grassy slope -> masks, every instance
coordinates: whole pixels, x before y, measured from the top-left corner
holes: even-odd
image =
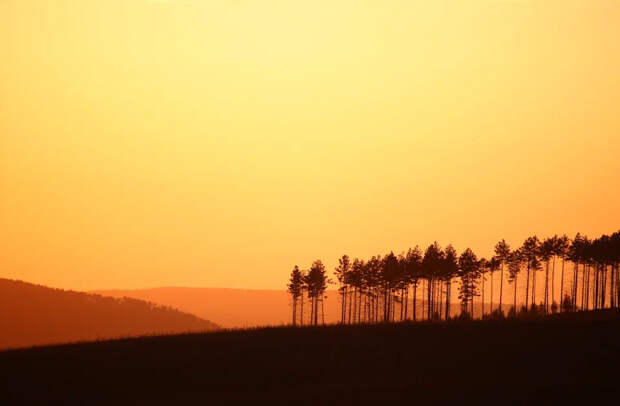
[[[620,319],[616,310],[535,321],[465,322],[310,328],[271,328],[213,333],[154,337],[0,352],[0,367],[8,392],[4,393],[12,402],[41,400],[47,403],[125,403],[212,402],[216,404],[250,400],[263,404],[286,404],[293,400],[301,400],[303,404],[373,404],[400,399],[453,404],[462,401],[473,405],[488,402],[503,404],[526,403],[555,403],[615,396],[619,395]]]

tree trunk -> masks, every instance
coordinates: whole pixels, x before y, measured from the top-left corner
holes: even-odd
[[[301,291],[301,296],[300,313],[300,325],[303,326],[304,319],[303,318],[303,307],[304,303],[303,288]]]
[[[518,274],[516,274],[514,280],[514,302],[513,306],[515,314],[514,314],[516,318],[517,312],[517,290]]]
[[[484,302],[485,284],[485,280],[484,273],[481,278],[482,280],[482,284],[481,303],[481,319],[484,318]]]
[[[548,314],[549,307],[548,306],[549,286],[549,261],[546,262],[545,275],[545,285],[544,296],[545,314]]]
[[[490,274],[490,313],[492,316],[493,310],[493,271],[491,271]]]
[[[527,311],[529,304],[529,294],[530,276],[530,267],[528,263],[527,270],[527,277],[526,288],[525,307]]]
[[[551,290],[551,300],[552,304],[555,303],[555,283],[554,285],[555,277],[555,272],[554,274],[555,268],[555,262],[556,258],[554,254],[553,258],[552,267]]]
[[[585,300],[586,284],[586,274],[587,270],[585,262],[584,264],[584,269],[582,275],[582,291],[581,306],[581,310],[585,310],[584,304],[585,306],[584,298]]]
[[[577,285],[578,281],[578,262],[574,262],[573,265],[573,283],[571,295],[572,301],[572,307],[573,311],[576,311],[577,307],[577,293],[578,289]]]
[[[404,311],[405,315],[405,320],[408,320],[408,300],[410,287],[407,283],[405,294],[405,309]]]
[[[317,294],[317,297],[315,299],[315,325],[318,325],[318,301],[320,300]]]
[[[416,321],[417,299],[417,286],[418,282],[416,281],[413,286],[413,304],[412,302],[413,308],[412,307],[413,312],[413,321]]]
[[[428,282],[427,291],[427,298],[428,304],[427,317],[429,321],[431,319],[432,303],[432,288],[433,282],[432,284],[432,279],[429,278]]]
[[[532,300],[532,305],[536,305],[536,299],[535,301],[536,291],[536,274],[537,270],[536,269],[532,269],[532,296],[531,294]]]
[[[445,315],[445,319],[449,321],[450,315],[450,291],[451,279],[447,279],[449,280],[446,280],[446,300]]]
[[[562,306],[564,299],[563,291],[564,283],[564,262],[565,262],[564,258],[562,258],[561,277],[560,296],[560,309],[561,313],[563,310],[563,306]]]
[[[500,287],[499,304],[500,314],[502,311],[502,304],[503,286],[503,282],[504,278],[503,276],[504,266],[504,262],[503,260],[501,264],[500,279]]]
[[[343,324],[344,326],[346,319],[346,299],[347,289],[345,284],[343,287],[342,296],[342,300],[341,319],[341,324]]]

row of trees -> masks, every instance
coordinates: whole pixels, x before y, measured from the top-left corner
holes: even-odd
[[[520,247],[514,249],[503,239],[494,246],[494,254],[490,259],[480,258],[468,247],[459,256],[451,244],[442,249],[436,241],[423,251],[417,246],[397,256],[392,252],[384,256],[374,256],[367,260],[342,256],[334,273],[337,282],[340,301],[340,323],[349,323],[428,319],[451,319],[452,300],[456,294],[461,306],[459,317],[472,318],[474,313],[474,298],[481,296],[481,317],[504,317],[504,280],[512,287],[512,302],[507,315],[513,317],[524,314],[557,312],[617,307],[620,294],[619,266],[620,260],[620,231],[591,240],[579,233],[571,240],[566,236],[555,236],[541,240],[535,236],[527,238]],[[321,261],[315,261],[307,272],[300,270],[297,266],[293,269],[288,287],[293,300],[293,324],[303,323],[304,296],[309,303],[311,324],[318,324],[319,309],[324,323],[324,302],[326,286],[331,282]],[[499,272],[499,292],[494,295],[494,276]],[[543,286],[537,288],[539,274],[544,275]],[[490,287],[489,307],[485,310],[486,298]],[[520,301],[518,297],[518,288],[525,289]],[[556,298],[556,284],[559,278],[559,297]],[[498,305],[494,309],[494,301],[498,295]],[[542,298],[536,295],[543,290]],[[455,283],[458,289],[453,292]]]

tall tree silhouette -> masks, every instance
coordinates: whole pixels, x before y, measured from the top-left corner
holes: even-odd
[[[511,253],[510,247],[508,243],[503,239],[496,244],[494,249],[495,255],[500,262],[500,286],[499,305],[500,313],[502,312],[503,294],[504,269],[510,259]]]
[[[474,304],[474,297],[478,295],[477,286],[477,281],[480,275],[480,264],[474,252],[469,247],[459,255],[459,275],[461,282],[459,288],[459,299],[461,300],[462,314],[467,317],[473,317],[474,311],[473,302]]]
[[[544,310],[545,314],[549,314],[549,274],[550,262],[553,255],[554,255],[555,237],[545,239],[539,246],[540,259],[545,263],[545,274],[544,297]]]
[[[570,244],[569,238],[565,234],[557,239],[555,247],[555,255],[560,257],[562,262],[561,263],[561,272],[560,295],[560,300],[563,301],[564,295],[564,289],[565,267],[565,262],[567,258]],[[564,309],[564,306],[560,306],[561,309]]]
[[[435,304],[433,300],[434,298],[433,292],[434,292],[436,282],[438,278],[444,257],[444,252],[436,241],[426,249],[422,262],[422,266],[423,274],[427,281],[427,304],[428,308],[427,317],[430,320],[433,316],[433,312]]]
[[[405,257],[406,264],[405,269],[406,276],[408,281],[411,285],[413,290],[412,311],[412,318],[415,322],[417,318],[417,289],[422,276],[422,254],[419,247],[415,246],[413,249],[409,249]]]
[[[582,263],[584,256],[584,250],[587,243],[587,238],[582,237],[580,233],[577,233],[571,244],[569,248],[568,257],[573,264],[573,272],[571,292],[572,304],[572,310],[576,312],[578,301],[577,299],[578,295],[578,290],[579,284],[578,280],[579,276],[579,264]]]
[[[488,261],[483,257],[478,261],[478,265],[480,277],[481,287],[480,291],[481,301],[481,318],[484,318],[485,314],[485,286],[486,274],[488,271]]]
[[[297,323],[297,303],[302,293],[303,283],[303,275],[296,264],[291,273],[290,280],[288,286],[288,291],[291,295],[293,304],[292,317],[292,323],[294,327]]]
[[[452,245],[447,245],[444,251],[444,255],[442,260],[441,273],[442,280],[445,282],[446,288],[445,313],[445,318],[447,321],[450,317],[451,295],[452,279],[457,276],[459,268],[457,252]]]
[[[526,265],[527,275],[525,298],[525,308],[528,309],[529,304],[530,282],[530,273],[534,272],[534,281],[532,284],[532,290],[535,290],[535,272],[540,268],[539,255],[539,245],[540,243],[538,237],[533,236],[527,238],[524,242],[521,248],[521,252]],[[531,298],[535,297],[534,292]]]
[[[391,252],[383,259],[382,274],[382,280],[384,300],[384,321],[390,321],[392,318],[392,308],[393,292],[400,282],[401,268],[401,264],[396,256]]]
[[[493,292],[494,285],[493,276],[496,271],[500,269],[500,260],[494,255],[491,259],[486,262],[486,269],[490,276],[490,313],[493,314],[493,301],[494,297]]]
[[[521,270],[522,265],[523,261],[523,255],[521,249],[517,249],[510,253],[508,260],[508,269],[509,277],[508,282],[513,284],[513,308],[512,306],[513,317],[516,317],[518,312],[517,305],[517,298],[518,276]]]
[[[316,325],[318,324],[318,319],[319,301],[323,300],[324,293],[328,283],[324,264],[319,260],[313,262],[304,280],[309,299],[311,300],[311,324]]]
[[[335,269],[335,274],[340,285],[339,290],[341,298],[341,324],[344,324],[346,320],[347,290],[348,284],[349,273],[351,269],[351,263],[349,258],[347,255],[343,255],[339,260],[339,264]]]

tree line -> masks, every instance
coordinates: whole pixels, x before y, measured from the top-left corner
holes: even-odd
[[[311,326],[319,324],[319,313],[321,322],[325,324],[324,307],[325,292],[329,284],[337,283],[340,303],[340,324],[389,322],[408,320],[447,320],[455,317],[470,319],[474,317],[474,298],[480,297],[480,318],[522,317],[572,311],[617,307],[620,294],[619,266],[620,262],[620,231],[591,240],[579,233],[571,240],[565,235],[540,239],[536,236],[528,237],[519,247],[513,248],[503,239],[496,244],[492,258],[479,258],[469,247],[458,255],[452,244],[442,248],[436,241],[423,251],[417,246],[396,256],[393,252],[383,256],[378,255],[365,260],[342,255],[334,271],[335,281],[329,279],[324,265],[320,260],[314,261],[308,270],[302,270],[296,265],[289,276],[288,291],[292,298],[292,325],[304,324],[304,302]],[[460,313],[452,315],[452,304],[455,294],[460,304]],[[499,292],[494,292],[494,277],[499,273]],[[525,289],[519,301],[518,288]],[[559,281],[559,298],[555,295]],[[505,301],[505,294],[513,296]],[[536,295],[542,289],[542,298]]]

